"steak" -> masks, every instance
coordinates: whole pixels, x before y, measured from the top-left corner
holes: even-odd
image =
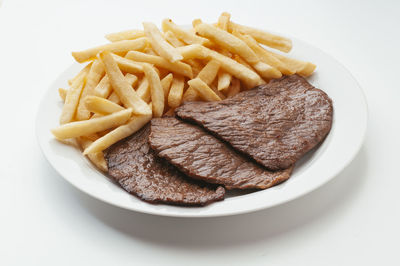
[[[183,172],[193,178],[203,180],[210,183],[222,184],[228,189],[265,189],[287,180],[290,176],[293,166],[288,169],[274,172],[268,170],[254,162],[249,160],[236,152],[230,146],[214,137],[198,126],[186,123],[173,117],[166,118],[156,118],[151,121],[151,133],[149,139],[150,146],[157,152],[158,156],[164,158]]]
[[[242,92],[233,97],[217,102],[187,102],[176,109],[176,115],[185,120],[192,121],[200,125],[221,139],[231,144],[233,148],[252,157],[259,163],[272,170],[285,169],[291,166],[303,155],[323,140],[330,130],[332,122],[333,110],[331,99],[322,91],[315,88],[302,77],[295,75],[273,80],[267,84],[258,86],[250,90]]]
[[[220,186],[212,186],[188,178],[165,160],[156,156],[155,152],[151,149],[148,143],[148,139],[150,132],[150,125],[148,124],[134,134],[110,147],[106,152],[105,156],[108,166],[108,172],[111,177],[120,184],[123,189],[143,200],[154,203],[164,203],[176,205],[205,205],[209,203],[223,199],[225,194],[224,188]]]

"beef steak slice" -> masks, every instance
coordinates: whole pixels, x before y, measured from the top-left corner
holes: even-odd
[[[151,120],[151,133],[149,139],[149,143],[159,156],[164,158],[183,172],[191,177],[213,183],[224,185],[228,189],[265,189],[287,180],[290,176],[293,167],[283,170],[273,172],[239,154],[228,145],[214,137],[198,126],[186,123],[173,117],[159,118]]]
[[[233,97],[217,102],[187,102],[176,109],[176,115],[185,120],[193,121],[233,146],[237,150],[252,157],[259,163],[272,170],[285,169],[291,166],[303,155],[324,139],[330,130],[332,122],[333,110],[331,99],[322,91],[315,88],[303,78],[297,75],[293,75],[274,80],[267,84],[258,86],[250,90],[242,92]]]
[[[154,203],[164,203],[176,205],[204,205],[224,198],[225,192],[224,187],[213,187],[191,179],[187,177],[163,159],[156,156],[155,152],[151,149],[148,143],[148,139],[150,132],[150,124],[148,124],[139,131],[127,138],[113,145],[107,150],[105,155],[108,166],[108,172],[111,177],[120,184],[123,189],[143,200]]]

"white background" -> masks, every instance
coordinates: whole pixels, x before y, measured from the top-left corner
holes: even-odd
[[[400,265],[399,251],[400,227],[399,120],[400,111],[399,74],[400,68],[399,1],[232,1],[99,1],[17,1],[5,0],[0,7],[0,119],[1,123],[0,180],[0,265],[243,265]],[[162,18],[169,16],[180,24],[189,24],[193,18],[201,17],[204,21],[214,22],[222,11],[229,11],[237,22],[288,34],[317,46],[343,63],[353,74],[365,91],[369,107],[369,123],[367,136],[363,147],[351,165],[332,181],[316,191],[295,201],[267,210],[240,216],[206,219],[184,219],[160,217],[130,212],[102,203],[83,194],[64,181],[50,166],[40,152],[34,133],[35,116],[40,98],[55,78],[73,62],[70,51],[83,49],[104,42],[103,34],[141,26],[140,21],[152,21],[159,24]]]

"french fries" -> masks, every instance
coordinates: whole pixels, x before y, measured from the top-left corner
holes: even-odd
[[[220,101],[221,99],[206,83],[199,78],[196,78],[189,81],[188,82],[189,86],[195,89],[205,101]]]
[[[109,101],[119,104],[123,104],[122,103],[118,95],[114,92],[112,92],[108,98]]]
[[[147,103],[150,102],[151,97],[150,94],[150,88],[148,80],[146,76],[144,76],[141,81],[136,91],[138,95],[141,99]]]
[[[233,79],[231,84],[228,90],[227,97],[232,97],[239,93],[240,91],[240,81],[237,79]]]
[[[165,32],[164,36],[167,41],[172,45],[175,47],[181,47],[185,45],[185,43],[184,43],[177,38],[176,37],[172,32],[168,30],[168,31]]]
[[[122,31],[105,35],[105,38],[112,42],[115,42],[125,40],[131,40],[146,36],[145,35],[143,30],[127,30],[126,31]]]
[[[85,67],[81,69],[79,73],[74,77],[72,79],[68,80],[68,85],[70,85],[71,86],[73,82],[74,81],[83,75],[86,76],[88,72],[89,71],[92,64],[92,62],[91,62],[85,66]]]
[[[95,88],[94,91],[93,95],[100,96],[98,97],[106,98],[111,94],[112,90],[112,88],[109,79],[107,75],[105,75],[100,81]]]
[[[56,128],[51,130],[54,136],[59,139],[65,139],[78,137],[87,135],[106,130],[107,129],[124,124],[129,118],[132,112],[132,109],[126,109],[109,115],[93,119],[82,121],[71,122],[60,126]]]
[[[84,120],[89,119],[90,115],[90,113],[86,108],[84,102],[86,97],[94,94],[94,90],[97,85],[102,77],[104,73],[104,68],[102,63],[97,59],[93,61],[93,63],[87,76],[85,85],[82,92],[77,110],[76,117],[77,120]]]
[[[169,73],[168,75],[164,77],[161,81],[161,84],[163,89],[164,95],[164,99],[167,99],[170,88],[173,80],[173,76],[172,73]]]
[[[207,58],[208,55],[207,50],[202,49],[204,48],[204,47],[198,44],[191,44],[193,45],[189,45],[175,48],[181,53],[181,54],[185,60],[192,59],[203,59]]]
[[[103,52],[99,55],[105,67],[106,72],[109,78],[110,82],[116,93],[119,97],[122,102],[127,108],[131,108],[135,114],[151,114],[151,111],[147,105],[137,94],[130,85],[125,79],[113,57],[110,52]]]
[[[306,77],[311,75],[315,70],[316,69],[316,65],[310,62],[307,62],[291,58],[289,58],[279,54],[271,52],[271,53],[284,63],[286,67],[292,71],[293,72],[301,75]]]
[[[262,47],[249,35],[243,35],[238,32],[234,29],[233,34],[244,41],[259,57],[261,61],[272,66],[276,68],[281,72],[286,75],[291,75],[296,73],[287,67],[275,56],[273,54]]]
[[[171,108],[175,108],[179,106],[181,104],[182,96],[183,96],[184,82],[185,82],[184,77],[178,75],[174,77],[172,82],[171,87],[169,91],[168,98],[168,104]]]
[[[218,20],[217,26],[221,29],[227,31],[228,29],[230,19],[231,15],[229,13],[225,12],[223,12],[220,16]]]
[[[151,114],[144,115],[133,115],[129,122],[126,124],[118,127],[107,134],[101,137],[95,141],[88,147],[84,150],[83,154],[89,154],[96,153],[102,151],[118,141],[127,137],[134,133],[140,129],[151,120]]]
[[[172,46],[164,39],[161,33],[157,27],[152,23],[146,22],[144,22],[143,25],[144,31],[151,44],[151,45],[156,52],[164,58],[165,58],[172,63],[183,59],[182,55]]]
[[[197,77],[198,78],[199,78],[207,84],[209,84],[208,85],[212,83],[216,77],[218,73],[218,71],[221,65],[219,61],[212,59],[214,60],[209,61],[205,67],[201,70]]]
[[[205,23],[200,23],[195,28],[198,34],[208,38],[223,48],[231,52],[239,55],[249,63],[254,65],[260,61],[256,54],[249,48],[245,42],[231,34],[226,31]]]
[[[67,90],[63,88],[59,88],[59,95],[61,99],[65,102],[66,97],[67,93]]]
[[[232,78],[232,76],[228,73],[224,71],[219,71],[218,76],[218,83],[217,87],[219,91],[221,91],[226,90],[229,86],[231,82]]]
[[[162,28],[164,32],[170,31],[174,33],[176,37],[184,41],[185,43],[190,44],[194,44],[207,45],[210,41],[205,38],[200,37],[183,29],[177,25],[170,19],[164,19],[162,22]]]
[[[125,75],[125,79],[129,84],[130,86],[135,87],[138,81],[138,80],[137,76],[136,76],[132,74],[128,73],[126,74]]]
[[[216,60],[212,60],[208,62],[206,66],[204,66],[197,76],[197,78],[199,78],[208,85],[212,83],[216,76],[220,67],[220,63]],[[184,96],[184,101],[194,101],[197,99],[198,93],[195,89],[189,86],[189,87]]]
[[[72,56],[74,57],[77,62],[81,63],[96,58],[97,54],[104,51],[108,51],[114,53],[121,52],[125,52],[133,50],[141,50],[145,48],[147,44],[147,42],[146,38],[138,38],[140,39],[132,40],[125,40],[107,44],[89,49],[82,51],[76,52],[72,52]]]
[[[112,55],[114,59],[117,63],[121,71],[137,74],[135,73],[143,73],[143,68],[141,63],[135,62],[126,58],[119,56],[115,54],[112,54]]]
[[[102,151],[118,141],[136,132],[154,117],[174,115],[174,110],[186,101],[217,101],[237,95],[242,90],[266,83],[271,79],[279,78],[283,75],[291,75],[295,73],[305,76],[311,75],[317,67],[312,63],[291,58],[262,46],[262,44],[284,52],[289,52],[293,45],[289,39],[260,30],[234,23],[229,13],[223,12],[216,23],[207,24],[198,19],[192,21],[193,28],[189,29],[178,26],[170,19],[163,19],[162,24],[162,33],[153,23],[143,22],[143,30],[130,30],[107,34],[106,37],[111,43],[72,53],[78,63],[90,61],[77,75],[68,81],[69,89],[59,88],[59,94],[64,103],[60,118],[60,126],[51,130],[56,138],[65,143],[79,143],[91,162],[102,171],[107,171],[107,165]]]
[[[208,56],[216,60],[221,64],[221,68],[225,70],[227,72],[243,81],[248,87],[253,87],[259,85],[263,83],[259,75],[250,69],[237,62],[232,59],[210,49],[203,47],[203,49],[208,49]]]
[[[143,67],[145,75],[149,83],[151,94],[152,104],[153,116],[156,117],[161,117],[163,113],[164,107],[164,101],[165,101],[163,88],[161,84],[161,81],[158,74],[157,73],[154,69],[154,67],[148,64],[144,64]]]
[[[136,61],[141,62],[152,64],[153,64],[158,67],[164,68],[172,72],[180,74],[187,77],[192,78],[193,74],[190,65],[186,64],[182,62],[176,62],[172,63],[164,58],[160,56],[151,55],[135,51],[131,51],[126,54],[125,58]]]
[[[124,110],[125,109],[121,106],[109,100],[96,96],[87,96],[85,100],[85,104],[87,109],[92,112],[104,115]]]
[[[102,171],[105,172],[109,171],[108,170],[107,162],[105,160],[104,155],[102,151],[99,151],[101,152],[87,154],[88,157],[91,162],[98,168]],[[85,137],[80,137],[76,139],[83,150],[90,146],[93,142],[94,141],[90,139]]]
[[[283,75],[282,74],[280,71],[273,67],[269,66],[269,65],[262,62],[259,62],[255,64],[254,63],[253,67],[260,75],[262,77],[266,79],[272,79],[279,78]]]
[[[72,121],[74,117],[79,103],[79,99],[83,88],[87,73],[88,73],[90,69],[86,67],[85,66],[84,71],[81,75],[73,81],[73,82],[70,89],[68,90],[63,108],[61,114],[60,119],[59,121],[61,125]]]
[[[235,31],[235,30],[241,33],[250,35],[251,36],[258,42],[267,46],[280,50],[284,52],[288,52],[290,51],[292,47],[292,43],[290,39],[280,36],[269,33],[264,31],[249,27],[238,24],[235,23],[230,21],[228,25],[228,31],[231,32]]]

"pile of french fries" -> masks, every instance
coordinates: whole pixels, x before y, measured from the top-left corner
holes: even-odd
[[[291,75],[296,73],[303,76],[310,76],[317,67],[311,63],[287,57],[282,52],[289,52],[292,47],[292,40],[263,31],[232,22],[229,13],[223,12],[215,24],[204,24],[200,19],[194,19],[192,29],[181,28],[170,19],[163,20],[161,31],[153,23],[143,22],[143,30],[131,30],[105,35],[110,43],[85,50],[71,53],[78,63],[88,62],[78,74],[69,81],[69,89],[59,89],[59,93],[64,102],[60,120],[60,126],[51,131],[58,140],[68,143],[78,143],[91,161],[102,171],[107,171],[107,165],[103,153],[106,148],[120,140],[125,138],[137,131],[150,121],[152,117],[160,117],[173,114],[174,109],[186,101],[218,101],[235,95],[241,91],[267,82],[271,79],[279,78],[283,75]],[[273,48],[280,51],[273,51],[265,47]]]

